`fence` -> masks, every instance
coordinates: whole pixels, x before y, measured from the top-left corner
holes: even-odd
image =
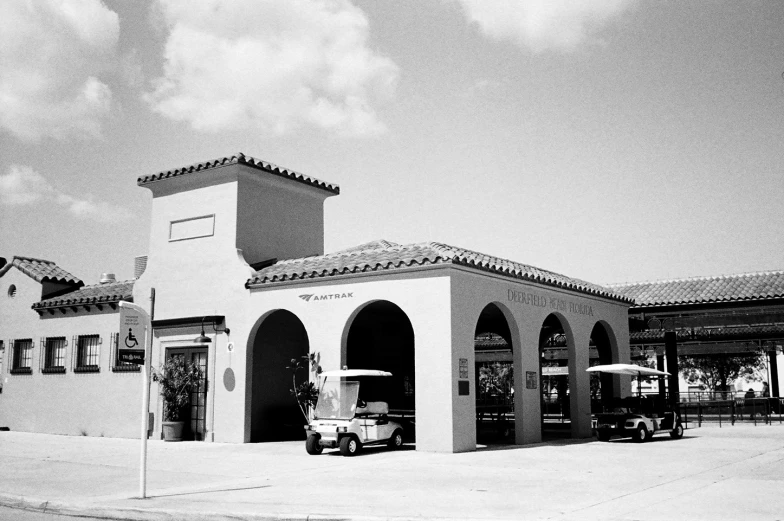
[[[731,398],[696,401],[681,401],[679,404],[682,420],[687,428],[689,423],[696,423],[698,427],[705,423],[718,423],[720,427],[725,424],[733,425],[737,422],[747,422],[756,425],[760,423],[769,424],[774,422],[783,423],[782,410],[784,410],[784,398]]]

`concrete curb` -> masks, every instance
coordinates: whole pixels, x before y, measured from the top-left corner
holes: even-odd
[[[18,496],[0,493],[0,506],[14,509],[61,515],[103,519],[115,521],[282,521],[422,521],[428,519],[440,521],[499,521],[496,519],[478,518],[416,517],[375,516],[315,514],[282,514],[235,512],[202,512],[179,511],[170,509],[117,507],[102,504],[82,503],[70,503],[59,501],[52,501],[39,498]]]

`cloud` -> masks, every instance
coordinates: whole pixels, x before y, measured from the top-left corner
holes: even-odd
[[[0,175],[0,204],[8,206],[24,206],[36,203],[49,205],[53,203],[64,207],[68,213],[78,218],[89,218],[109,222],[115,222],[128,219],[133,215],[129,210],[102,202],[97,202],[91,197],[81,199],[58,191],[40,174],[30,167],[21,165],[11,165],[8,175]]]
[[[119,20],[117,14],[105,7],[100,0],[42,0],[32,2],[16,1],[0,2],[0,19],[3,25],[0,40],[0,127],[25,140],[36,141],[46,136],[61,139],[71,136],[95,138],[101,135],[102,121],[111,112],[112,94],[110,89],[99,77],[113,66],[119,34]]]
[[[487,36],[499,40],[509,40],[538,52],[546,50],[567,51],[575,50],[578,46],[590,40],[593,35],[612,19],[616,17],[637,0],[460,0],[456,0],[462,5],[469,20],[476,23]]]
[[[392,99],[398,78],[398,68],[391,60],[376,53],[368,47],[369,26],[365,14],[347,0],[291,0],[279,1],[237,0],[225,3],[214,0],[194,3],[186,0],[159,0],[159,7],[169,29],[165,52],[164,74],[154,82],[154,90],[144,97],[156,112],[174,120],[189,122],[194,129],[213,132],[239,128],[260,130],[274,134],[285,134],[302,127],[313,127],[352,136],[381,134],[386,129],[375,112],[374,105]]]

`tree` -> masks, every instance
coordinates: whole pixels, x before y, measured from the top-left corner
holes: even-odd
[[[679,367],[681,373],[689,384],[704,384],[709,390],[724,392],[729,391],[730,385],[739,378],[754,381],[762,380],[759,373],[765,369],[764,354],[753,352],[741,354],[726,354],[691,356],[679,356]]]

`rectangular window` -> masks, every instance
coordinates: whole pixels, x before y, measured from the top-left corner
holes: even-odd
[[[65,373],[65,353],[66,341],[64,337],[51,337],[46,339],[45,346],[43,373],[47,374],[56,373]]]
[[[77,344],[76,363],[75,372],[99,372],[99,355],[100,335],[83,335],[78,337]]]
[[[13,359],[11,369],[12,374],[32,374],[32,357],[33,343],[32,339],[24,339],[22,340],[15,340],[13,344]]]

